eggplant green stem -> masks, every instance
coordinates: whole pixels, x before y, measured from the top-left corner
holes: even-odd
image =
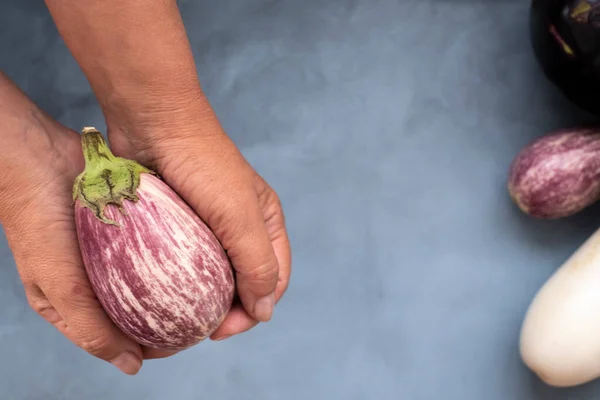
[[[106,217],[104,213],[106,206],[110,204],[116,205],[122,213],[126,215],[123,205],[123,200],[138,201],[137,190],[140,183],[140,177],[142,173],[155,174],[155,172],[132,160],[114,156],[101,134],[98,130],[92,127],[85,127],[82,131],[81,137],[85,166],[84,171],[75,179],[73,187],[73,202],[79,201],[81,205],[92,210],[98,219],[107,224],[119,226],[117,222]]]

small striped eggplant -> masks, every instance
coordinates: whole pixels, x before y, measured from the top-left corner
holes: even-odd
[[[153,172],[134,161],[114,156],[101,135],[95,128],[84,128],[81,136],[86,169],[75,179],[73,190],[77,234],[84,264],[94,292],[105,310],[117,327],[140,344],[152,348],[170,350],[181,350],[191,347],[210,335],[223,321],[231,306],[235,290],[233,270],[224,250],[215,235],[191,208],[165,183]]]
[[[511,164],[508,181],[509,194],[513,200],[524,213],[541,219],[554,219],[572,216],[600,200],[600,129],[580,128],[578,129],[565,129],[553,132],[534,141],[521,150]]]

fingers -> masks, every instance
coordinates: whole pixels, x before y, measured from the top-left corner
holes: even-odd
[[[275,303],[277,303],[286,291],[289,283],[291,272],[291,252],[289,240],[286,230],[284,216],[280,201],[277,195],[266,183],[260,176],[256,175],[256,191],[266,230],[277,260],[278,268],[278,277],[275,292]],[[221,326],[211,335],[211,340],[223,340],[235,335],[249,330],[258,324],[258,321],[250,316],[240,304],[236,303]]]
[[[210,336],[210,340],[218,341],[227,339],[234,335],[240,334],[249,330],[256,326],[260,322],[250,316],[238,300],[233,305],[226,318],[216,331]]]
[[[245,204],[235,204],[228,207],[227,203],[221,206],[223,215],[218,230],[223,232],[223,244],[236,272],[237,292],[243,306],[250,316],[259,321],[265,322],[271,319],[275,303],[275,293],[279,272],[279,268],[272,244],[268,235],[262,214],[255,196],[249,193]]]
[[[86,277],[75,271],[75,265],[64,264],[52,266],[65,274],[60,277],[58,275],[45,281],[40,287],[50,302],[64,321],[65,325],[64,334],[77,345],[89,353],[114,365],[125,373],[132,375],[138,372],[142,364],[142,354],[140,346],[123,334],[110,320],[95,297]]]
[[[237,293],[242,307],[234,307],[220,327],[211,337],[216,338],[242,332],[261,322],[271,320],[276,302],[287,288],[290,272],[290,250],[279,201],[273,191],[266,184],[258,191],[256,181],[262,181],[233,144],[225,135],[203,135],[199,137],[182,137],[178,141],[163,142],[162,147],[155,150],[156,168],[165,180],[197,213],[208,225],[215,234],[226,251],[235,271]],[[259,195],[260,190],[264,192],[267,196]],[[281,271],[280,259],[284,267]]]
[[[27,229],[28,233],[13,241],[15,259],[24,282],[28,299],[32,308],[65,335],[74,343],[89,353],[114,365],[126,374],[135,375],[141,367],[143,356],[140,346],[121,332],[112,322],[95,296],[82,264],[74,228],[66,221],[46,225],[48,229]]]
[[[289,238],[287,232],[283,210],[279,197],[273,189],[257,174],[255,178],[255,184],[257,191],[260,207],[263,213],[263,217],[268,235],[273,248],[275,256],[277,260],[279,269],[278,280],[275,292],[275,299],[277,303],[288,288],[291,275],[291,248]]]
[[[278,281],[279,269],[277,259],[269,237],[252,178],[252,171],[244,160],[237,158],[237,153],[230,150],[222,152],[234,154],[224,161],[221,154],[199,156],[179,153],[177,167],[162,167],[159,171],[167,181],[195,210],[217,236],[231,261],[236,274],[237,293],[246,312],[254,319],[265,323],[271,319],[275,303],[275,291]],[[216,143],[214,149],[223,148],[226,144]],[[203,147],[212,148],[205,142]],[[189,148],[202,148],[196,145]],[[181,177],[187,178],[184,182]]]

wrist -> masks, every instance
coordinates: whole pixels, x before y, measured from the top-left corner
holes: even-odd
[[[31,211],[41,203],[54,204],[62,203],[64,199],[68,200],[75,176],[80,172],[82,157],[78,137],[75,133],[64,129],[60,132],[47,131],[39,126],[31,126],[27,132],[28,138],[26,142],[19,140],[8,140],[4,143],[9,150],[0,155],[0,223],[6,227],[15,226],[22,223],[22,216],[28,217],[32,215]]]
[[[116,154],[132,158],[149,166],[153,166],[157,160],[165,154],[195,146],[196,140],[198,147],[209,138],[227,138],[215,113],[208,101],[201,93],[187,93],[183,95],[164,96],[152,94],[152,95],[132,100],[127,107],[107,109],[105,113],[107,128],[107,133],[111,146]],[[154,101],[154,97],[161,100]]]
[[[200,90],[195,88],[191,85],[177,90],[140,85],[136,87],[128,86],[107,96],[99,98],[109,132],[117,131],[127,135],[142,137],[149,137],[157,134],[156,130],[160,129],[163,132],[170,129],[170,124],[174,125],[197,113],[205,114],[209,107]]]
[[[102,109],[110,131],[150,130],[157,121],[168,121],[182,119],[199,105],[204,103],[193,55],[177,5],[175,0],[135,0],[129,1],[109,0],[98,2],[71,0],[45,0],[66,44],[88,79]]]
[[[17,219],[17,215],[26,215],[29,204],[42,196],[43,191],[48,188],[50,183],[65,184],[61,188],[69,186],[69,180],[76,176],[83,165],[79,137],[75,132],[67,129],[52,119],[32,103],[7,77],[0,73],[0,124],[2,128],[2,150],[0,154],[0,222],[5,227]],[[49,202],[60,201],[55,199],[60,195],[54,190],[45,200]]]

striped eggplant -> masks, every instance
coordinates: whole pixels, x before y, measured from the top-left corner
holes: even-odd
[[[592,128],[575,128],[556,131],[535,140],[520,151],[511,164],[508,181],[508,189],[511,197],[522,211],[532,216],[545,219],[554,219],[574,215],[600,200],[600,130]]]
[[[193,346],[215,331],[230,309],[234,294],[234,277],[230,262],[223,248],[213,233],[199,217],[176,193],[153,172],[134,161],[114,156],[99,132],[93,128],[84,128],[81,136],[86,169],[75,179],[73,189],[76,228],[84,265],[93,289],[104,309],[117,326],[126,334],[142,345],[155,349],[180,350]]]

